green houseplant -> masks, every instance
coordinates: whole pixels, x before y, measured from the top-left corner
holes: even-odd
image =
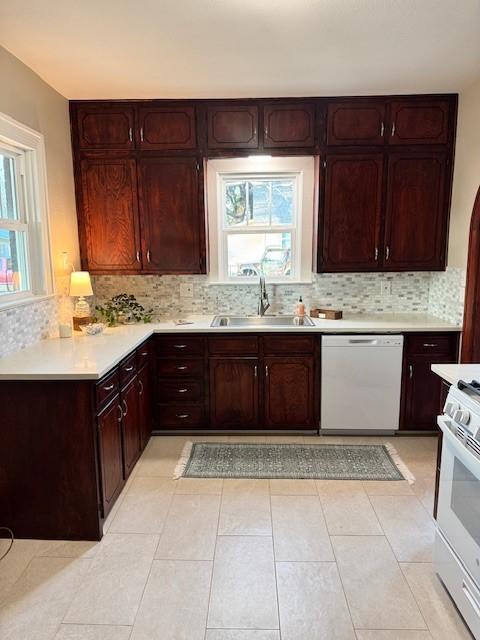
[[[95,309],[99,315],[99,319],[104,321],[110,327],[115,326],[122,323],[126,324],[139,322],[150,323],[152,319],[153,308],[147,311],[142,305],[138,303],[135,296],[131,294],[121,293],[113,297],[103,305],[96,305]]]

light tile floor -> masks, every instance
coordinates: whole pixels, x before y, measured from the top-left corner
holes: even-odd
[[[394,438],[394,445],[417,479],[412,487],[405,482],[370,482],[294,480],[247,480],[171,479],[186,437],[153,437],[105,524],[106,534],[101,542],[18,541],[0,565],[0,639],[7,640],[470,640],[470,636],[431,565],[434,525],[430,515],[433,498],[436,451],[436,438]],[[289,441],[381,443],[388,439],[297,436]],[[266,441],[266,437],[211,437],[211,441]],[[268,440],[287,443],[285,436]],[[0,540],[0,553],[7,544]],[[207,437],[190,438],[205,441]]]

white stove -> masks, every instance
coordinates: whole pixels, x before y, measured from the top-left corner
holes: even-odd
[[[445,405],[443,415],[438,417],[438,424],[443,433],[443,440],[437,518],[437,532],[434,559],[436,570],[464,618],[476,640],[480,640],[480,383],[476,381],[468,382],[460,381],[457,386],[451,386]]]

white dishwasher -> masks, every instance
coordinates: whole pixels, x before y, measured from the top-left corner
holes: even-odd
[[[392,432],[398,429],[399,423],[402,367],[403,335],[335,335],[322,337],[321,388],[321,420],[320,427],[322,431],[343,432]]]

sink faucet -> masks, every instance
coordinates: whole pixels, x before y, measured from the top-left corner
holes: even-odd
[[[260,316],[264,316],[266,311],[270,306],[268,295],[266,289],[265,282],[265,278],[261,275],[259,284],[260,290],[259,290],[258,313]]]

